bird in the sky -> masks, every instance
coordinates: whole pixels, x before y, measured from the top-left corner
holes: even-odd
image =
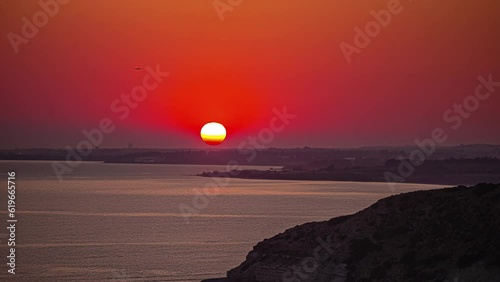
[[[143,68],[142,68],[138,66],[135,68],[133,68],[134,70],[139,71],[145,69]]]

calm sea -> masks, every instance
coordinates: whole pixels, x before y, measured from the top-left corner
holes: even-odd
[[[216,190],[213,179],[194,176],[204,171],[224,170],[224,166],[140,164],[107,164],[95,162],[83,163],[61,181],[57,180],[49,161],[0,161],[0,170],[4,183],[0,197],[1,237],[1,267],[0,280],[13,277],[7,271],[6,221],[7,217],[7,171],[16,171],[17,211],[16,278],[20,281],[153,281],[199,281],[205,278],[224,276],[226,271],[238,265],[256,243],[296,225],[308,222],[326,220],[337,216],[354,213],[389,195],[405,192],[443,187],[438,185],[399,184],[394,193],[386,183],[281,181],[230,179],[228,183]],[[180,209],[180,205],[190,211],[189,221]],[[204,187],[209,187],[210,197],[201,197]],[[263,169],[269,167],[253,167]]]

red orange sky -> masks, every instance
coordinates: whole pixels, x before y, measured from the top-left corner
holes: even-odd
[[[284,0],[262,1],[245,0],[220,20],[211,0],[73,0],[61,6],[59,12],[15,53],[7,35],[11,32],[21,34],[23,16],[30,18],[41,9],[37,1],[0,1],[0,34],[4,35],[0,47],[2,64],[0,127],[1,133],[0,148],[62,147],[75,144],[83,138],[81,130],[96,128],[103,117],[116,119],[116,130],[105,137],[102,147],[122,147],[131,142],[140,147],[207,147],[198,136],[203,123],[218,121],[226,126],[229,135],[221,148],[234,147],[269,125],[273,108],[285,107],[297,117],[266,146],[276,147],[347,147],[371,145],[396,145],[411,144],[415,138],[427,138],[434,127],[446,127],[442,113],[474,92],[478,75],[491,75],[500,82],[499,1],[401,1],[402,10],[360,54],[352,55],[352,63],[347,63],[339,47],[340,42],[353,43],[354,26],[362,27],[373,18],[369,11],[385,9],[389,1],[312,1]],[[500,143],[499,125],[500,87],[487,101],[481,102],[479,109],[456,131],[449,131],[449,144],[472,143]],[[112,102],[141,83],[146,72],[131,70],[138,65],[156,67],[171,74],[122,121],[109,109]]]

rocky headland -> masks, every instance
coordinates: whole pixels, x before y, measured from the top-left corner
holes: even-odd
[[[480,184],[470,187],[460,186],[458,187],[401,194],[382,199],[371,206],[355,214],[334,218],[328,221],[308,223],[291,228],[271,238],[258,243],[239,266],[229,271],[226,278],[203,280],[213,282],[290,282],[309,281],[313,282],[372,281],[446,281],[453,282],[476,281],[492,282],[500,280],[500,184]]]

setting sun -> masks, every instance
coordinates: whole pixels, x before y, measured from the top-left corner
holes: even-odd
[[[214,122],[212,122],[205,124],[202,128],[200,134],[204,142],[210,145],[217,145],[223,142],[226,137],[226,130],[224,126],[222,124]]]

